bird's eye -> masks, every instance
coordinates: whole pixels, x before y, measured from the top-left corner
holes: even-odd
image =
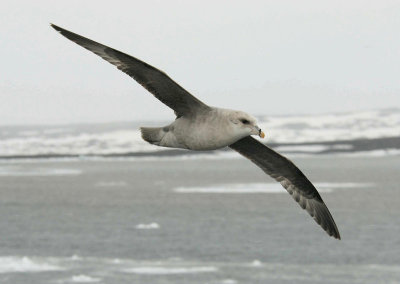
[[[240,121],[244,124],[249,124],[250,122],[248,120],[244,119],[240,119]]]

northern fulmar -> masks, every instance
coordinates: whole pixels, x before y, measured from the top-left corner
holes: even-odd
[[[162,127],[141,127],[141,134],[143,139],[152,144],[165,147],[180,148],[192,150],[214,150],[228,146],[250,160],[282,185],[300,206],[307,211],[322,228],[331,236],[340,240],[340,235],[333,218],[317,190],[304,174],[289,160],[255,139],[250,135],[257,135],[264,139],[264,133],[257,125],[256,118],[244,112],[208,106],[185,90],[162,71],[136,58],[52,24],[53,28],[69,39],[101,57],[135,80],[162,102],[172,109],[176,115],[176,119],[169,125]]]

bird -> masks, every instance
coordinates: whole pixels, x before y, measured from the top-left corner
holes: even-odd
[[[131,77],[159,100],[175,112],[176,118],[173,122],[166,126],[160,127],[140,127],[142,139],[154,145],[165,147],[180,148],[191,150],[213,150],[228,147],[236,151],[259,167],[263,171],[282,185],[298,204],[325,230],[328,235],[337,239],[341,239],[338,229],[332,216],[317,190],[309,180],[294,163],[255,138],[252,135],[264,138],[265,134],[258,125],[255,117],[242,111],[213,107],[204,103],[184,89],[164,72],[134,57],[112,48],[62,28],[53,24],[49,24],[63,36],[104,59]]]

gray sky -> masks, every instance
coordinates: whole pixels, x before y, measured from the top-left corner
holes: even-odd
[[[203,1],[2,1],[0,12],[0,50],[2,57],[0,68],[0,124],[50,124],[61,123],[173,119],[173,113],[138,84],[111,65],[60,35],[48,26],[50,22],[139,58],[162,70],[205,103],[216,106],[244,110],[255,115],[335,112],[393,107],[400,107],[400,1]]]

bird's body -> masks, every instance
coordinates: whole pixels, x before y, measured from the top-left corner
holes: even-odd
[[[177,117],[171,124],[163,127],[141,127],[142,138],[146,141],[158,146],[196,150],[213,150],[228,146],[250,160],[282,185],[301,207],[306,210],[323,229],[331,236],[340,239],[340,235],[335,223],[329,211],[315,187],[307,178],[292,162],[250,136],[257,135],[263,138],[264,134],[258,126],[254,117],[245,112],[212,107],[205,104],[184,89],[170,78],[163,72],[152,66],[136,58],[54,25],[51,26],[69,39],[101,57],[134,79],[162,102],[174,110]]]
[[[188,116],[183,116],[179,117],[173,122],[170,125],[158,128],[152,128],[142,127],[141,130],[143,139],[152,144],[165,147],[180,148],[192,150],[213,150],[225,147],[230,145],[249,134],[255,126],[249,124],[249,132],[236,128],[232,121],[235,117],[246,118],[255,122],[255,119],[242,112],[233,110],[210,107],[209,109],[200,112],[194,115]],[[255,129],[258,135],[259,128]]]

